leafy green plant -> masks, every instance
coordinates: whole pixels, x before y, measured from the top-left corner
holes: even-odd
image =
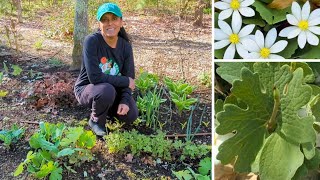
[[[62,179],[62,171],[63,169],[60,165],[66,161],[70,164],[72,164],[80,166],[83,162],[93,160],[93,156],[90,150],[96,143],[96,137],[91,131],[87,131],[82,128],[84,127],[67,127],[63,124],[60,123],[56,124],[45,123],[41,122],[39,125],[40,127],[39,131],[33,134],[30,139],[29,143],[33,151],[29,151],[25,160],[19,165],[14,173],[14,176],[18,176],[23,172],[25,167],[27,167],[27,171],[33,175],[37,178],[43,178],[49,175],[49,179]]]
[[[137,106],[140,111],[142,115],[141,116],[142,119],[145,120],[147,128],[148,127],[153,127],[154,131],[156,129],[158,120],[158,116],[160,104],[166,101],[166,99],[162,99],[161,96],[163,89],[161,89],[158,91],[156,87],[152,92],[150,91],[144,96],[142,97],[138,96],[137,101]]]
[[[199,174],[195,173],[190,167],[187,167],[187,170],[183,170],[179,171],[176,172],[172,170],[172,173],[180,180],[189,180],[193,178],[197,180],[210,180],[211,178],[211,174],[210,172],[212,167],[211,166],[211,159],[208,157],[205,158],[201,160],[200,161],[198,170]]]
[[[108,122],[107,121],[106,126],[109,130],[114,131],[119,130],[125,123],[124,122],[120,122],[116,117],[114,122]]]
[[[239,172],[253,172],[258,173],[261,179],[281,179],[286,180],[293,179],[297,179],[307,174],[314,166],[318,167],[320,163],[319,154],[319,150],[315,147],[316,139],[316,120],[320,116],[314,108],[319,102],[314,99],[319,93],[319,87],[307,83],[313,83],[315,79],[311,68],[305,63],[265,63],[259,62],[255,63],[218,63],[219,67],[216,72],[224,79],[232,84],[231,93],[223,102],[223,108],[217,112],[216,118],[219,124],[216,129],[217,134],[224,135],[232,132],[236,134],[219,146],[217,158],[221,163],[226,164],[234,161],[235,170]]]
[[[12,65],[13,72],[12,73],[13,76],[19,76],[23,70],[22,69],[20,66],[16,65]]]
[[[199,79],[201,84],[204,85],[209,88],[212,86],[212,82],[211,73],[208,73],[204,72],[202,73],[198,76],[198,80]]]
[[[56,67],[60,67],[64,65],[63,61],[57,58],[53,57],[49,59],[48,62],[50,66]]]
[[[190,142],[184,143],[180,140],[175,141],[177,142],[172,142],[172,140],[166,140],[164,132],[158,131],[157,135],[153,136],[149,136],[140,134],[135,130],[128,132],[113,132],[103,137],[107,143],[106,147],[108,148],[109,153],[130,153],[133,155],[138,155],[138,156],[142,153],[147,153],[156,158],[162,158],[168,160],[172,160],[171,156],[171,152],[175,150],[181,152],[183,157],[181,160],[183,160],[187,157],[191,159],[200,158],[208,154],[209,150],[208,146],[204,145],[197,145]]]
[[[177,94],[173,92],[170,92],[171,98],[172,100],[175,104],[177,108],[178,112],[179,115],[181,116],[183,110],[191,110],[192,105],[198,101],[198,99],[194,98],[190,98],[188,99],[186,94],[184,94],[181,96],[180,96]]]
[[[8,148],[10,148],[11,144],[16,142],[21,139],[21,138],[24,134],[25,130],[22,128],[18,128],[18,127],[15,123],[11,128],[10,130],[1,130],[0,133],[0,141],[3,141],[4,145]]]
[[[177,94],[179,96],[188,95],[192,93],[194,89],[195,88],[191,86],[187,83],[185,83],[178,81],[177,82],[173,81],[170,79],[166,77],[165,76],[164,81],[170,92]]]
[[[141,71],[140,77],[136,79],[135,82],[136,87],[139,89],[143,96],[144,95],[145,95],[148,90],[152,90],[151,89],[156,87],[158,83],[159,79],[159,77],[158,76],[154,74],[149,74],[151,73]]]

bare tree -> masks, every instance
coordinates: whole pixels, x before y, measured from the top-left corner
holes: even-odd
[[[194,26],[203,26],[203,12],[204,8],[206,5],[203,0],[198,0],[197,7],[195,9],[195,21],[193,23]]]
[[[76,70],[80,69],[82,61],[82,52],[83,42],[85,37],[88,33],[88,0],[76,0],[76,6],[74,24],[74,30],[73,37],[74,45],[72,55],[72,59],[73,61],[71,66],[71,70]]]

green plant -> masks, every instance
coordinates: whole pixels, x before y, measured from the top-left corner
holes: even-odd
[[[33,45],[33,46],[36,50],[40,50],[43,49],[43,40],[37,40]]]
[[[198,80],[199,79],[201,84],[204,85],[209,88],[212,86],[212,82],[211,73],[204,72],[202,73],[198,76]]]
[[[29,143],[31,147],[35,151],[29,151],[25,160],[19,165],[14,173],[14,176],[17,176],[22,173],[25,167],[27,167],[27,171],[32,174],[37,178],[42,178],[50,175],[49,179],[62,179],[62,170],[61,164],[65,164],[65,160],[70,164],[74,164],[80,166],[84,162],[93,160],[93,156],[90,150],[96,143],[96,137],[91,131],[87,131],[82,128],[84,127],[67,127],[63,124],[59,123],[57,124],[53,124],[40,122],[39,127],[40,127],[39,131],[33,134],[30,139]]]
[[[318,113],[319,101],[317,101],[320,88],[312,84],[315,80],[313,72],[308,63],[272,63],[259,62],[255,63],[218,63],[217,73],[224,79],[232,84],[231,93],[223,102],[223,108],[217,112],[216,117],[219,124],[216,129],[216,133],[222,135],[228,134],[233,132],[234,136],[225,141],[219,146],[217,158],[221,163],[226,164],[234,161],[234,167],[237,172],[251,172],[258,173],[261,179],[280,179],[285,180],[301,178],[320,164],[320,151],[315,147],[316,141]]]
[[[59,67],[63,66],[64,65],[63,61],[57,58],[53,57],[49,59],[48,62],[50,66]]]
[[[195,98],[191,98],[187,99],[187,95],[185,94],[184,94],[181,96],[180,96],[177,94],[173,92],[170,92],[171,98],[172,100],[175,104],[177,108],[178,112],[179,115],[181,116],[183,110],[191,110],[192,106],[192,104],[196,103],[199,100]]]
[[[211,164],[211,159],[208,157],[205,158],[201,160],[200,161],[198,169],[199,174],[195,173],[190,167],[187,167],[187,170],[183,170],[179,171],[176,172],[172,170],[172,173],[180,180],[188,180],[192,179],[192,177],[197,180],[210,180],[211,178],[211,174],[210,172],[212,167]]]
[[[192,93],[194,89],[195,88],[191,86],[187,83],[179,82],[180,81],[175,82],[170,79],[166,77],[165,76],[164,81],[170,92],[177,94],[179,96],[188,95]]]
[[[143,98],[139,96],[138,95],[137,102],[137,106],[140,111],[142,115],[141,116],[143,120],[145,120],[147,128],[148,127],[153,127],[154,131],[156,129],[158,120],[158,116],[160,104],[166,101],[166,99],[162,99],[161,96],[163,89],[161,89],[158,91],[156,87],[153,91],[154,92],[148,91],[148,92]]]
[[[114,122],[107,122],[106,125],[107,128],[112,131],[119,130],[125,123],[124,122],[120,122],[116,117]]]
[[[199,131],[203,118],[204,115],[206,111],[206,106],[204,107],[201,115],[199,124],[195,130],[194,129],[193,135],[191,135],[192,133],[192,128],[193,114],[194,110],[198,107],[199,103],[196,105],[191,107],[192,110],[190,114],[189,118],[187,122],[186,137],[186,141],[192,141],[193,137],[194,139],[194,134],[195,134]]]
[[[167,160],[171,160],[171,152],[175,150],[179,152],[182,152],[181,156],[181,160],[183,160],[187,157],[191,159],[200,158],[208,154],[209,150],[208,146],[204,145],[197,145],[190,142],[184,143],[180,140],[174,142],[165,139],[165,134],[159,130],[157,135],[151,136],[140,134],[135,130],[128,132],[113,132],[103,137],[107,143],[106,147],[108,148],[109,153],[130,153],[133,155],[138,155],[138,156],[142,153],[146,153],[151,154],[152,157],[165,159]]]
[[[23,128],[18,128],[18,127],[15,123],[11,128],[10,130],[1,130],[0,133],[0,140],[3,141],[4,145],[9,149],[12,143],[16,143],[19,139],[20,140],[23,135],[25,131]]]
[[[159,79],[159,77],[158,76],[154,74],[149,74],[151,73],[141,71],[140,74],[139,78],[136,79],[135,82],[136,87],[139,89],[143,96],[144,95],[145,95],[148,90],[152,90],[151,89],[156,87],[158,83]]]

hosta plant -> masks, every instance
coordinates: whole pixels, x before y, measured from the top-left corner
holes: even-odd
[[[157,75],[142,71],[138,78],[135,81],[136,86],[143,95],[146,94],[147,91],[153,89],[151,88],[155,88],[157,86],[159,79],[159,77]]]
[[[316,137],[318,126],[316,120],[319,119],[319,106],[319,96],[320,88],[312,83],[316,80],[311,67],[306,63],[268,63],[259,62],[255,63],[218,63],[217,73],[224,79],[232,84],[231,92],[229,96],[220,104],[222,108],[217,108],[216,116],[217,124],[216,133],[222,135],[231,134],[231,137],[223,142],[219,147],[217,157],[223,164],[234,163],[235,170],[239,172],[254,172],[258,174],[262,180],[281,180],[298,179],[306,174],[310,170],[318,167],[320,162],[320,152],[316,147]]]

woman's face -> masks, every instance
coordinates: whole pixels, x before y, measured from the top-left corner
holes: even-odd
[[[122,19],[119,17],[118,17],[112,13],[108,13],[104,14],[99,22],[99,26],[101,30],[102,35],[108,38],[109,37],[113,37],[117,36],[119,32],[121,27],[122,27],[123,23]]]

